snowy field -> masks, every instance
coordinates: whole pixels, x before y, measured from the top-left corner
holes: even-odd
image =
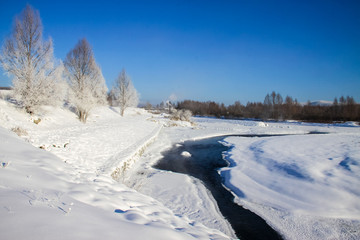
[[[226,235],[215,229],[211,229],[190,219],[178,216],[158,201],[142,194],[113,179],[110,174],[125,162],[129,165],[138,159],[139,151],[153,141],[163,125],[151,120],[151,115],[140,109],[130,109],[122,119],[116,110],[105,107],[94,110],[87,124],[80,123],[75,114],[66,109],[58,109],[46,108],[41,114],[31,117],[7,102],[0,100],[0,162],[0,216],[2,220],[0,227],[0,239],[165,239],[229,239]],[[27,133],[20,138],[9,130],[19,126]],[[39,118],[43,119],[38,125],[33,122]]]
[[[360,128],[353,123],[348,123],[340,125],[326,124],[299,123],[295,122],[270,123],[251,121],[225,120],[206,118],[193,118],[196,124],[193,129],[185,128],[164,128],[158,140],[146,151],[145,155],[129,173],[128,185],[160,201],[179,215],[186,216],[212,228],[216,228],[230,236],[234,237],[233,233],[226,223],[221,219],[216,208],[212,209],[209,205],[213,200],[211,196],[207,196],[198,180],[180,174],[165,172],[152,169],[151,165],[163,156],[159,152],[167,146],[189,140],[194,140],[218,135],[237,134],[291,134],[288,136],[278,136],[262,138],[257,137],[253,138],[229,137],[225,138],[224,144],[232,147],[228,153],[224,153],[224,157],[231,163],[230,167],[221,169],[220,174],[225,178],[225,185],[235,193],[237,202],[261,216],[286,239],[360,239],[360,193],[358,188],[360,181]],[[307,135],[309,132],[322,133],[329,133]],[[200,190],[189,188],[194,186]]]
[[[358,188],[360,181],[360,128],[351,124],[341,125],[306,124],[293,122],[281,123],[193,118],[195,124],[171,121],[162,115],[154,115],[139,109],[129,109],[122,118],[117,110],[105,107],[95,109],[86,124],[79,123],[74,113],[65,108],[44,107],[37,116],[29,116],[12,104],[0,99],[0,216],[3,220],[0,226],[0,239],[212,239],[227,239],[236,238],[229,224],[221,215],[212,197],[199,180],[180,174],[157,170],[151,167],[161,157],[161,153],[177,143],[213,136],[232,134],[297,134],[289,136],[262,138],[249,138],[227,137],[223,143],[233,147],[224,155],[232,165],[220,171],[226,180],[226,184],[237,196],[236,201],[261,216],[287,239],[360,239],[360,193]],[[303,135],[313,131],[330,133],[325,135]],[[18,127],[22,130],[19,137],[10,130]]]
[[[261,138],[247,138],[229,137],[224,141],[234,147],[226,157],[231,163],[230,167],[221,171],[222,176],[226,179],[226,185],[238,196],[237,202],[260,215],[289,239],[360,239],[360,217],[360,145],[359,128],[337,128],[335,129],[328,129],[331,133],[323,135],[301,135]]]

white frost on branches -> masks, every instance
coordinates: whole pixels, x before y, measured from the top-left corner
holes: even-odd
[[[121,115],[122,117],[124,114],[124,112],[127,107],[135,107],[138,105],[139,101],[139,97],[137,92],[133,85],[131,80],[129,76],[126,73],[125,69],[123,69],[116,80],[112,90],[111,91],[112,97],[116,105],[120,107]]]
[[[53,53],[53,44],[51,38],[47,41],[43,41],[42,34],[42,25],[38,10],[33,9],[29,4],[15,20],[15,24],[11,35],[6,39],[2,48],[2,53],[0,57],[0,62],[3,68],[8,75],[13,77],[13,82],[14,96],[25,108],[27,112],[32,113],[41,105],[46,104],[50,104],[55,105],[62,102],[66,86],[62,78],[63,66],[61,62],[55,60]]]
[[[91,109],[97,106],[106,104],[106,96],[107,88],[100,67],[96,64],[93,52],[87,40],[84,38],[78,42],[76,46],[68,53],[64,63],[66,75],[67,75],[69,84],[69,99],[76,109],[80,121],[85,123],[89,114]]]

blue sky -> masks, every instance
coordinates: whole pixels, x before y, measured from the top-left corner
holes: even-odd
[[[32,1],[0,0],[0,41],[10,34],[14,16],[20,13],[27,3],[39,10],[44,28],[44,37],[53,37],[55,58],[63,59],[81,38],[86,37],[92,46],[97,63],[100,65],[109,88],[121,70],[125,68],[131,77],[136,88],[140,93],[142,102],[158,103],[172,95],[178,100],[189,99],[204,101],[210,100],[230,104],[239,99],[244,105],[248,101],[263,101],[265,95],[273,91],[296,98],[301,102],[309,100],[331,100],[342,95],[351,95],[360,103],[360,1],[332,1],[328,0],[316,1],[269,1],[265,0],[241,1],[222,0],[216,1],[180,1],[174,0],[160,1]],[[0,85],[10,85],[11,81],[0,71]]]

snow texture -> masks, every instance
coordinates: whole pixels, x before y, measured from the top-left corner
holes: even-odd
[[[354,239],[359,238],[360,234],[356,229],[360,229],[360,191],[358,187],[360,179],[360,145],[359,128],[354,128],[352,133],[340,131],[336,133],[313,135],[287,136],[263,138],[246,138],[232,137],[226,138],[226,142],[233,147],[227,157],[231,164],[230,168],[222,169],[222,174],[226,180],[226,184],[238,197],[237,201],[261,215],[284,234],[289,239]]]
[[[193,126],[187,122],[169,120],[169,116],[163,114],[153,115],[141,109],[129,108],[121,118],[117,108],[101,107],[95,108],[85,124],[79,122],[75,113],[66,108],[41,107],[37,114],[30,116],[10,102],[0,99],[0,216],[3,220],[0,229],[2,239],[119,239],[225,239],[236,238],[230,225],[222,216],[212,196],[199,180],[186,175],[153,169],[152,165],[162,157],[162,152],[183,141],[200,139],[212,136],[235,134],[289,134],[293,135],[261,138],[226,137],[224,143],[232,148],[223,154],[231,166],[219,170],[225,180],[225,184],[236,196],[237,202],[261,216],[287,239],[359,239],[360,219],[359,193],[360,129],[356,124],[317,124],[294,122],[265,122],[200,118],[192,118]],[[20,128],[20,137],[10,130]],[[310,132],[327,134],[305,135]]]
[[[66,109],[44,107],[42,114],[31,116],[7,102],[0,100],[0,158],[1,162],[0,187],[0,215],[3,220],[0,229],[2,239],[97,239],[101,238],[110,239],[180,239],[229,239],[226,235],[217,230],[208,228],[201,224],[181,216],[177,216],[160,202],[136,191],[111,178],[109,167],[104,173],[98,170],[112,157],[117,161],[110,166],[132,159],[137,148],[131,146],[140,146],[149,140],[149,135],[159,132],[159,124],[148,120],[150,115],[141,109],[129,109],[123,119],[116,110],[105,107],[96,108],[86,124],[80,123],[73,112]],[[28,136],[19,137],[10,131],[13,126],[20,126],[28,132]],[[35,124],[33,119],[42,118],[39,124]]]

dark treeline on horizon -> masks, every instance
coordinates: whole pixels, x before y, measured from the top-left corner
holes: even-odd
[[[299,104],[297,100],[289,96],[284,99],[279,93],[272,92],[271,94],[267,94],[263,102],[249,102],[245,105],[243,105],[238,101],[231,105],[226,106],[222,103],[218,103],[211,101],[204,102],[189,100],[185,100],[177,103],[176,109],[186,109],[191,110],[194,115],[203,116],[208,116],[230,118],[246,118],[268,120],[296,120],[320,122],[345,121],[360,121],[360,104],[356,103],[353,97],[340,97],[339,100],[335,98],[332,105],[327,106],[321,105],[312,105],[309,101],[306,105]]]

